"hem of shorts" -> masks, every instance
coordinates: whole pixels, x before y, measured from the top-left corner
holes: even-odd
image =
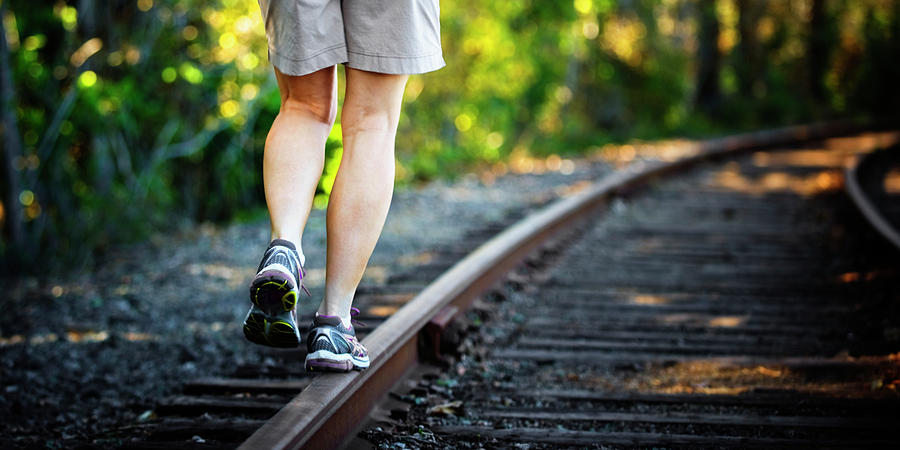
[[[441,53],[437,53],[423,56],[407,57],[401,57],[378,55],[374,55],[348,51],[348,59],[347,66],[356,69],[373,72],[388,74],[408,74],[408,75],[425,73],[440,69],[446,65]]]
[[[347,62],[348,58],[346,46],[342,44],[323,51],[313,56],[299,60],[279,55],[279,54],[270,48],[268,52],[269,61],[281,72],[287,75],[296,76],[306,75],[328,67]]]

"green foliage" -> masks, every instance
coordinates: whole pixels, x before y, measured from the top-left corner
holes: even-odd
[[[749,2],[750,45],[740,49],[739,4],[734,0],[718,0],[721,100],[711,113],[694,108],[698,14],[694,2],[640,0],[628,2],[597,0],[498,2],[461,0],[441,3],[442,37],[447,68],[409,79],[397,140],[398,183],[410,183],[479,168],[513,168],[519,159],[575,155],[605,143],[683,135],[693,137],[842,115],[889,114],[899,105],[900,2],[827,2],[820,28],[810,31],[810,5],[815,2]],[[26,261],[52,254],[62,265],[84,260],[112,243],[139,239],[156,230],[168,230],[200,220],[247,220],[264,216],[261,177],[262,151],[267,130],[279,109],[280,98],[266,56],[265,30],[255,0],[112,0],[92,3],[58,0],[54,3],[6,0],[4,21],[16,98],[16,114],[25,149],[11,162],[21,174],[20,201],[26,218]],[[343,151],[338,124],[327,141],[325,169],[315,198],[316,207],[325,207]],[[810,49],[825,49],[821,73],[811,65]],[[9,262],[9,243],[0,238],[0,251]]]
[[[269,71],[256,55],[265,49],[263,32],[255,3],[226,1],[211,7],[204,1],[181,1],[173,5],[155,4],[151,0],[103,2],[96,10],[76,11],[76,5],[11,2],[4,18],[12,53],[20,129],[26,145],[19,164],[25,189],[35,193],[33,202],[26,209],[29,249],[55,254],[65,264],[117,242],[139,239],[149,232],[200,219],[227,220],[237,211],[259,205],[261,199],[259,178],[262,143],[269,123],[278,110],[278,96]]]

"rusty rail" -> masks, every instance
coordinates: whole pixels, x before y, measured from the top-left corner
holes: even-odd
[[[870,224],[875,229],[898,249],[900,249],[900,234],[883,215],[865,192],[860,183],[858,169],[867,155],[859,155],[846,167],[845,174],[845,188],[848,194],[856,206],[865,218]]]
[[[475,298],[493,285],[509,270],[521,262],[529,253],[575,221],[596,210],[611,196],[621,191],[635,188],[651,179],[718,156],[727,156],[751,150],[846,134],[872,126],[851,122],[833,122],[819,124],[795,126],[743,134],[688,144],[678,153],[688,155],[674,161],[638,162],[599,180],[589,188],[554,203],[519,222],[487,242],[443,274],[368,336],[363,342],[369,350],[372,363],[367,372],[320,375],[241,445],[241,449],[336,448],[346,443],[362,425],[377,401],[413,368],[419,361],[418,336],[435,316],[441,315],[439,322],[446,323],[450,317],[465,311]]]

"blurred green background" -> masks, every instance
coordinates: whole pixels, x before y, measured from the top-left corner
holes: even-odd
[[[876,117],[895,113],[900,101],[900,2],[885,0],[709,0],[705,1],[581,0],[497,2],[460,0],[441,2],[442,39],[447,68],[409,79],[397,142],[397,181],[401,185],[478,170],[498,172],[532,170],[536,162],[558,167],[559,158],[591,152],[608,143],[679,136],[696,137],[840,117]],[[7,274],[63,267],[85,267],[112,244],[139,241],[152,232],[172,230],[201,221],[221,222],[263,217],[261,158],[266,132],[279,108],[279,99],[267,57],[265,35],[258,5],[255,0],[88,0],[52,1],[2,0],[2,35],[0,46],[3,150],[0,194],[0,265]],[[316,198],[316,207],[325,207],[341,151],[339,124],[328,141],[326,168]]]

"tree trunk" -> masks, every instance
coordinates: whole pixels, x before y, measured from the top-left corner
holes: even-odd
[[[2,126],[0,130],[2,134],[3,150],[2,170],[6,181],[3,187],[3,203],[5,228],[11,246],[7,250],[7,255],[11,257],[19,255],[24,245],[24,227],[23,212],[19,201],[20,183],[19,171],[15,166],[15,161],[23,155],[23,147],[17,124],[15,95],[6,33],[2,18],[6,12],[6,1],[0,4],[0,110],[2,110]]]
[[[825,0],[813,0],[810,13],[809,32],[809,40],[807,44],[808,66],[808,84],[809,92],[813,100],[820,102],[825,100],[824,77],[828,67],[829,51],[829,27],[827,21]]]
[[[762,9],[766,4],[758,0],[738,0],[737,4],[739,16],[738,28],[740,41],[737,48],[738,58],[735,67],[737,73],[738,85],[741,95],[746,98],[754,97],[754,85],[758,82],[761,71],[760,65],[763,61],[760,56],[760,47],[757,33],[757,29]]]
[[[698,51],[697,58],[696,89],[695,104],[697,108],[707,113],[713,113],[717,108],[720,96],[719,78],[720,66],[720,55],[718,47],[719,33],[719,25],[716,13],[716,0],[701,0],[698,5],[699,21]]]

